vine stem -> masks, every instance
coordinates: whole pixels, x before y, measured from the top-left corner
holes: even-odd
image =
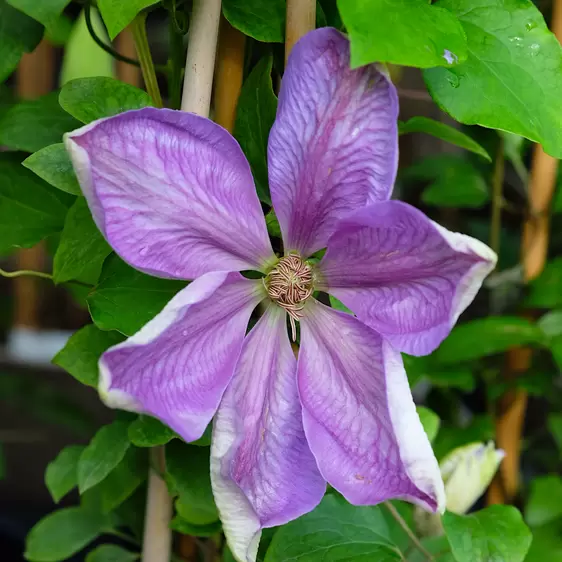
[[[25,270],[7,271],[1,268],[0,269],[0,276],[7,278],[30,277],[34,277],[49,280],[54,282],[54,277],[52,274],[34,270],[30,270],[24,269]],[[75,280],[70,280],[65,282],[65,284],[71,284],[78,285],[89,288],[93,287],[92,285]]]
[[[528,217],[524,224],[521,248],[521,260],[525,283],[534,280],[543,270],[547,257],[549,238],[549,210],[556,183],[558,160],[546,154],[541,146],[537,144],[534,148],[533,157],[529,179],[528,200]],[[510,503],[515,499],[519,486],[520,460],[522,434],[528,396],[524,390],[512,388],[500,397],[496,405],[496,440],[498,447],[504,450],[506,454],[497,474],[490,487],[487,498],[489,504]],[[507,350],[503,379],[511,384],[531,367],[532,351],[529,347],[518,347]],[[562,0],[554,0],[550,28],[558,39],[562,42]]]
[[[396,508],[389,502],[385,500],[384,504],[392,516],[404,531],[407,535],[411,542],[413,546],[419,550],[427,559],[429,561],[433,561],[434,559],[433,555],[426,549],[415,534],[410,528],[406,521],[402,517]]]
[[[0,276],[7,278],[16,278],[25,276],[29,276],[47,279],[53,281],[53,275],[51,274],[38,271],[30,270],[19,270],[10,272],[0,268]]]
[[[150,50],[146,29],[146,21],[147,13],[141,12],[135,18],[131,24],[131,30],[133,35],[141,69],[146,89],[156,107],[163,107],[162,99],[159,88],[155,70]]]
[[[88,2],[84,7],[85,22],[90,35],[96,44],[103,50],[119,61],[136,66],[140,66],[140,62],[127,56],[121,54],[105,43],[97,34],[93,26],[91,15],[91,4]]]

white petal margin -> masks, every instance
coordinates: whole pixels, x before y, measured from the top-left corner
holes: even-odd
[[[474,299],[480,288],[485,278],[495,269],[497,262],[497,254],[484,243],[476,239],[466,235],[448,230],[435,222],[431,221],[433,225],[453,250],[460,253],[467,254],[471,253],[480,257],[483,261],[475,264],[459,282],[453,301],[451,321],[451,329],[457,321],[460,315],[470,304]]]
[[[400,456],[410,480],[421,490],[429,495],[436,494],[437,508],[438,513],[444,513],[446,506],[446,498],[444,485],[437,461],[428,438],[419,418],[412,396],[401,356],[388,342],[382,342],[385,369],[389,374],[386,380],[387,384],[387,397],[390,416],[397,440],[400,444]]]
[[[229,546],[235,558],[241,562],[255,562],[262,528],[282,525],[312,510],[322,500],[326,486],[307,443],[302,423],[302,412],[296,383],[296,361],[288,338],[285,312],[272,303],[246,339],[235,374],[223,397],[214,422],[211,456],[211,479],[215,499]]]
[[[239,273],[217,272],[203,275],[177,294],[158,315],[133,336],[106,351],[99,361],[100,375],[99,390],[101,398],[109,407],[150,414],[167,424],[188,442],[199,438],[214,415],[225,389],[233,374],[242,346],[247,325],[252,311],[264,296],[262,282],[244,279]]]

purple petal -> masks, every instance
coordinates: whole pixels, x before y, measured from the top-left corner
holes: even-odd
[[[434,350],[448,334],[460,315],[473,300],[484,279],[496,265],[496,255],[486,245],[468,236],[449,231],[430,220],[418,210],[402,202],[388,200],[362,209],[342,220],[328,244],[327,251],[319,267],[323,288],[339,299],[363,321],[385,337],[399,350],[414,355],[424,355]]]
[[[98,226],[110,244],[121,257],[135,268],[155,276],[191,279],[212,271],[237,271],[247,269],[259,269],[273,256],[262,212],[255,190],[249,166],[238,144],[229,133],[211,121],[193,114],[165,109],[144,108],[97,121],[67,135],[65,141],[82,189]]]
[[[282,83],[276,120],[270,133],[268,151],[269,177],[272,200],[281,228],[286,251],[296,250],[306,256],[324,247],[337,222],[343,215],[368,203],[387,199],[390,195],[396,174],[398,153],[397,134],[398,101],[395,89],[390,80],[376,65],[370,65],[354,70],[349,69],[349,41],[341,34],[332,28],[323,28],[306,34],[292,50]]]
[[[247,325],[252,311],[263,297],[262,282],[247,280],[237,273],[218,272],[207,274],[197,279],[175,296],[161,312],[133,336],[104,353],[100,361],[100,394],[108,406],[148,414],[158,418],[173,429],[188,442],[200,438],[215,412],[223,393],[233,374],[242,346]]]
[[[286,312],[272,304],[246,338],[235,374],[224,396],[215,419],[211,459],[212,484],[222,523],[231,549],[237,559],[250,562],[254,562],[262,528],[283,524],[312,510],[322,499],[326,486],[307,443],[302,425],[302,414],[296,383],[296,361],[287,335]]]
[[[400,354],[371,329],[352,316],[329,308],[313,300],[307,307],[307,313],[301,322],[301,346],[299,354],[297,378],[303,410],[304,427],[309,444],[322,474],[331,485],[343,494],[350,503],[357,505],[370,505],[394,498],[407,500],[432,510],[444,510],[444,489],[438,465],[419,419],[408,385]]]

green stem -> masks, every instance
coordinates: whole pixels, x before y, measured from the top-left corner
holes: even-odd
[[[181,101],[183,77],[183,67],[185,60],[185,55],[183,41],[183,35],[179,33],[173,18],[173,14],[170,14],[169,32],[170,42],[170,51],[169,66],[170,70],[169,77],[169,95],[170,107],[173,109],[180,109],[181,105]]]
[[[15,278],[25,276],[32,276],[50,280],[53,281],[53,276],[50,274],[42,272],[29,270],[20,270],[11,272],[4,270],[0,268],[0,276],[8,278]]]
[[[402,517],[398,511],[390,502],[387,501],[383,503],[389,511],[391,515],[396,521],[404,531],[412,543],[412,545],[416,548],[427,558],[428,562],[434,561],[434,557],[422,544],[418,538],[410,528],[406,522]]]
[[[146,29],[146,13],[141,12],[135,18],[131,24],[131,28],[133,35],[143,77],[147,91],[156,107],[163,107],[163,104],[156,76],[155,69],[150,51]]]
[[[140,546],[140,542],[132,536],[115,529],[111,528],[113,529],[110,529],[106,530],[107,533],[119,538],[132,544],[138,547]]]
[[[0,268],[0,276],[7,278],[15,278],[19,277],[26,276],[36,277],[49,280],[54,282],[54,278],[52,274],[42,272],[38,271],[28,270],[19,270],[10,272]],[[76,280],[72,280],[65,283],[78,285],[92,289],[93,285]]]
[[[490,247],[498,255],[500,250],[501,222],[501,216],[503,204],[503,196],[502,192],[503,188],[505,163],[504,156],[504,144],[503,137],[500,135],[496,156],[492,180],[492,209],[490,229]]]

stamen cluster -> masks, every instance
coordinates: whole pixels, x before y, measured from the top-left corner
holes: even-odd
[[[280,259],[274,268],[269,272],[264,281],[268,296],[288,313],[290,319],[293,341],[296,337],[296,330],[295,321],[301,319],[305,301],[313,294],[313,274],[312,267],[297,254],[291,254]]]

